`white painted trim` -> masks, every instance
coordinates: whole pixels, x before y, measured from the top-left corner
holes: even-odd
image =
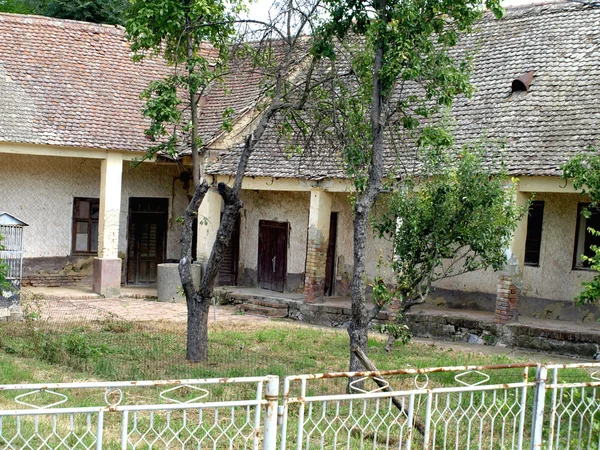
[[[68,147],[45,145],[4,142],[0,142],[0,153],[5,153],[38,156],[70,157],[92,159],[106,159],[109,153],[121,153],[124,160],[130,161],[140,159],[144,154],[144,152],[120,151],[106,149],[88,148]]]

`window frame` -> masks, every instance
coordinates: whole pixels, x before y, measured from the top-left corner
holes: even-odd
[[[579,202],[577,206],[577,218],[574,243],[573,258],[572,270],[591,271],[592,269],[588,266],[583,265],[581,258],[581,254],[579,254],[578,250],[580,246],[579,244],[579,240],[581,229],[581,224],[583,218],[586,222],[585,226],[584,239],[583,247],[584,249],[582,254],[585,254],[585,241],[587,234],[587,229],[589,226],[587,223],[587,218],[583,217],[582,210],[590,206],[590,202]],[[600,218],[600,208],[595,208],[596,212],[595,212]]]
[[[99,218],[92,218],[92,212],[94,209],[93,205],[96,204],[99,212],[99,198],[87,197],[73,197],[72,218],[72,231],[71,254],[74,255],[98,255],[98,250],[92,250],[93,246],[93,236],[92,229],[94,223],[98,227]],[[77,223],[87,223],[88,231],[87,246],[87,250],[77,250]],[[90,209],[87,218],[79,217],[76,214],[79,202],[83,201],[88,201],[90,204]]]
[[[538,201],[532,201],[530,205],[527,218],[528,218],[526,229],[525,246],[524,265],[530,267],[540,267],[543,232],[544,215],[545,207],[545,203],[542,199]],[[531,209],[536,204],[541,210],[540,230],[539,235],[539,246],[537,250],[537,262],[527,262],[527,243],[529,239]]]

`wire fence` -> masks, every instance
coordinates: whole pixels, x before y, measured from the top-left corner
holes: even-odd
[[[209,321],[209,360],[194,364],[185,360],[186,340],[186,310],[184,304],[162,304],[158,302],[128,299],[118,300],[81,300],[43,299],[26,297],[22,300],[23,320],[16,322],[0,322],[0,352],[36,359],[47,363],[65,365],[76,371],[88,373],[102,379],[118,380],[131,379],[200,378],[215,376],[251,376],[256,374],[273,373],[284,376],[288,367],[293,367],[297,360],[292,352],[271,353],[256,351],[258,342],[247,342],[247,336],[258,334],[265,319],[241,315],[233,306],[217,306],[216,320],[211,306]],[[269,334],[265,332],[264,342],[268,342]]]

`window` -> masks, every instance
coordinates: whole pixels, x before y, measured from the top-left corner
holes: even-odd
[[[543,222],[544,202],[542,201],[533,201],[530,206],[528,216],[526,242],[525,247],[525,257],[524,264],[530,266],[539,266],[540,260],[541,239],[542,235]]]
[[[600,210],[596,209],[590,210],[591,215],[588,219],[582,214],[583,210],[590,205],[585,203],[580,203],[578,206],[578,216],[576,234],[576,240],[574,261],[573,266],[580,269],[585,268],[590,264],[581,260],[581,255],[593,256],[594,252],[589,248],[593,245],[600,246],[600,236],[593,236],[588,230],[588,228],[592,228],[596,230],[600,230]]]
[[[98,247],[98,229],[99,207],[99,199],[91,198],[74,198],[73,218],[72,249],[72,253],[97,253]]]

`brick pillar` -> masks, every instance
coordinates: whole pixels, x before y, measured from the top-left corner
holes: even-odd
[[[118,255],[119,228],[120,222],[121,196],[123,157],[121,153],[108,152],[106,159],[101,160],[101,180],[98,229],[98,257],[93,260],[93,291],[107,297],[115,297],[120,294],[121,276],[121,269],[122,263]]]
[[[304,292],[304,301],[308,303],[312,302],[324,296],[324,287],[331,212],[331,194],[320,189],[312,189],[311,194],[308,229]]]
[[[518,293],[516,285],[514,283],[514,275],[501,274],[498,279],[496,304],[495,315],[495,323],[503,325],[517,318],[518,308]]]

